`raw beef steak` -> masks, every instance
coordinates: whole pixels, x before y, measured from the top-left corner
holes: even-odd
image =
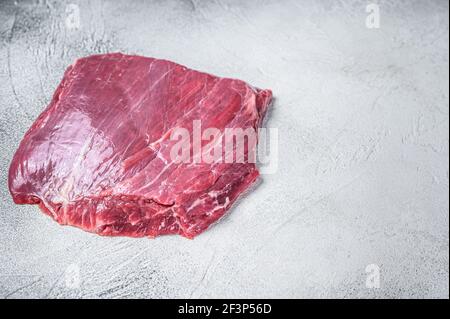
[[[189,69],[181,65],[165,60],[114,53],[81,58],[68,68],[49,105],[28,130],[13,158],[9,172],[9,189],[16,204],[38,204],[41,210],[61,224],[75,226],[101,235],[137,237],[178,234],[192,239],[225,214],[233,202],[259,177],[256,165],[245,158],[244,162],[227,163],[223,162],[203,163],[173,161],[171,150],[176,142],[170,137],[176,127],[186,128],[192,138],[194,121],[201,121],[202,127],[214,127],[222,131],[226,128],[258,129],[272,97],[271,91],[257,89],[239,80],[222,78]],[[195,149],[191,147],[189,153],[195,157]]]

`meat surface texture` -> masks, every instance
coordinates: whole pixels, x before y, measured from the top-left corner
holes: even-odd
[[[239,80],[218,77],[193,70],[169,61],[145,57],[112,53],[81,58],[68,68],[50,103],[24,136],[13,158],[9,172],[9,189],[16,204],[37,204],[43,212],[61,224],[75,226],[94,233],[112,236],[153,237],[166,234],[178,234],[190,238],[195,237],[224,215],[236,199],[254,183],[259,174],[255,164],[248,161],[237,163],[179,163],[171,159],[170,151],[176,141],[169,137],[175,128],[184,127],[192,137],[194,120],[201,120],[202,127],[229,128],[256,128],[260,126],[272,97],[271,91],[257,89]]]

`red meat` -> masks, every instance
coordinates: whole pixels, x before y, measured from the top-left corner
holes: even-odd
[[[13,158],[9,172],[9,189],[16,204],[38,204],[42,211],[61,224],[75,226],[101,235],[138,237],[177,234],[192,238],[202,232],[221,217],[235,201],[258,177],[256,165],[247,159],[240,163],[178,163],[171,158],[170,151],[176,141],[170,137],[176,127],[186,128],[192,138],[194,120],[201,120],[202,127],[255,129],[260,125],[272,97],[271,90],[259,90],[239,80],[223,78],[192,70],[171,61],[114,53],[81,58],[68,68],[49,105],[28,130]]]

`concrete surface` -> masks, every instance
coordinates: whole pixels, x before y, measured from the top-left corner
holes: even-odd
[[[0,195],[0,296],[5,298],[124,297],[166,298],[171,297],[383,297],[396,298],[449,297],[449,156],[448,141],[449,119],[449,21],[447,1],[379,1],[380,28],[367,28],[366,1],[269,1],[58,1],[0,1]],[[171,235],[156,239],[102,238],[74,228],[60,226],[39,212],[38,207],[14,205],[8,193],[6,181],[10,159],[24,133],[48,102],[66,67],[78,57],[95,53],[117,51],[170,59],[188,66],[218,75],[243,79],[256,86],[273,89],[276,100],[268,125],[279,129],[279,157],[277,173],[263,176],[263,182],[221,222],[193,241]]]

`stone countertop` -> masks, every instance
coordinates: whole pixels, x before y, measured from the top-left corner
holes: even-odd
[[[284,297],[369,297],[382,298],[449,297],[449,18],[447,1],[377,1],[378,7],[370,6],[368,1],[277,1],[273,0],[231,1],[80,1],[0,1],[0,244],[0,298],[62,298],[67,297],[95,298]],[[48,103],[67,66],[77,58],[91,54],[117,51],[167,59],[217,75],[242,79],[258,87],[272,89],[276,98],[267,125],[279,131],[277,171],[262,176],[262,182],[219,223],[192,241],[174,235],[153,239],[109,238],[96,236],[71,227],[62,227],[41,213],[37,207],[14,205],[7,189],[7,172],[12,155],[25,132]]]

